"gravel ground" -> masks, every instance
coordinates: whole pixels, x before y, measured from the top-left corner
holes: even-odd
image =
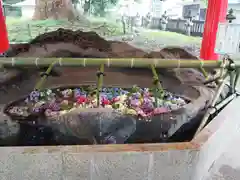
[[[163,38],[159,36],[146,37],[141,35],[142,34],[136,34],[132,35],[128,35],[115,37],[109,38],[105,38],[109,40],[119,41],[123,41],[128,43],[131,45],[141,49],[148,52],[153,51],[158,51],[163,48],[169,46],[179,46],[190,52],[196,56],[199,57],[200,55],[200,44],[192,43],[186,44],[180,43],[176,43],[177,41],[177,39],[173,41],[172,39],[168,41],[167,38]]]

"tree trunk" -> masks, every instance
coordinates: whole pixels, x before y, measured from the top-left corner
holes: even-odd
[[[72,0],[34,0],[36,1],[36,5],[34,14],[33,19],[36,20],[43,20],[51,18],[52,19],[65,19],[72,20],[76,18],[75,16],[74,9],[72,2]]]

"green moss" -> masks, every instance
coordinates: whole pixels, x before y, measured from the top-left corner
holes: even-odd
[[[180,46],[189,44],[193,44],[200,45],[201,43],[202,38],[201,37],[197,37],[189,36],[183,34],[172,32],[167,31],[151,30],[147,30],[140,34],[144,37],[153,38],[151,39],[161,38],[162,44],[165,44],[165,41],[167,45],[171,44],[172,45],[178,45]]]

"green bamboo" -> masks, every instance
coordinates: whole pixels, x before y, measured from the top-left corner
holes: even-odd
[[[155,105],[156,108],[158,106],[158,102],[157,99],[158,99],[157,95],[157,91],[160,90],[161,92],[162,93],[163,93],[163,89],[161,84],[159,80],[159,77],[154,66],[155,65],[151,65],[151,69],[153,74],[153,83],[155,87],[154,88]]]
[[[103,64],[109,67],[127,67],[138,68],[149,67],[153,65],[157,68],[200,68],[200,67],[204,68],[206,67],[217,68],[221,67],[222,61],[209,60],[205,61],[197,60],[188,60],[180,59],[182,60],[177,59],[177,60],[164,59],[142,58],[117,58],[113,59],[103,58],[19,58],[8,58],[2,57],[4,58],[0,58],[0,66],[1,64],[7,67],[19,67],[36,66],[38,67],[43,66],[47,66],[51,64],[56,61],[57,61],[56,66],[71,66],[69,67],[76,66],[80,67],[93,66],[98,66],[102,64]],[[240,67],[240,63],[236,62],[236,66]]]
[[[47,79],[47,75],[45,75],[42,77],[41,78],[37,83],[35,87],[36,90],[40,90]],[[52,63],[48,68],[45,73],[48,74],[52,71],[53,68],[56,63],[56,61]]]
[[[99,108],[100,104],[100,91],[102,87],[103,83],[103,74],[101,74],[98,76],[97,83],[97,105]],[[100,67],[100,73],[104,73],[104,64],[101,64]]]
[[[208,74],[203,67],[200,67],[200,69],[207,81],[208,78]]]

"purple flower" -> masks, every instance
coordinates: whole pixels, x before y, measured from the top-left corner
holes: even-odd
[[[132,96],[133,99],[140,99],[141,98],[141,94],[139,93],[134,93]]]
[[[40,108],[38,107],[34,107],[33,110],[34,113],[39,113],[40,112]]]
[[[130,105],[134,107],[136,107],[140,106],[140,101],[136,99],[134,99],[130,101]]]
[[[82,95],[82,93],[80,89],[76,88],[75,90],[74,88],[74,97],[76,98]]]
[[[100,93],[100,99],[104,99],[102,100],[108,99],[108,96],[104,93]]]
[[[143,103],[148,104],[148,103],[152,103],[151,99],[150,99],[146,97],[144,97],[143,102]]]
[[[53,111],[59,111],[60,109],[60,105],[59,104],[55,102],[51,102],[48,106],[48,109],[51,109]]]
[[[124,90],[120,90],[120,95],[124,95],[130,93],[128,91]]]
[[[40,92],[38,91],[32,91],[29,96],[30,101],[38,102],[36,101],[38,101],[40,96]]]

